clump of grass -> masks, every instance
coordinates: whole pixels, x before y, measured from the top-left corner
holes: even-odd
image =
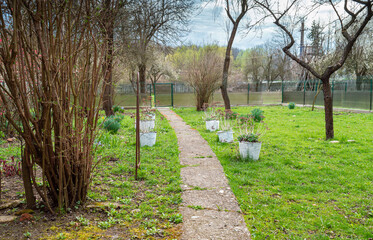
[[[174,214],[170,217],[169,221],[170,219],[170,222],[172,222],[176,224],[183,222],[183,216],[181,214],[177,213],[178,214]]]
[[[188,207],[193,209],[196,210],[201,210],[205,209],[205,208],[199,205],[188,205]]]
[[[117,105],[116,105],[114,106],[113,107],[113,112],[116,113],[123,113],[124,111],[123,107],[121,107]]]
[[[254,121],[257,122],[261,122],[264,118],[263,113],[264,111],[258,108],[256,108],[251,111],[251,116],[252,116]]]
[[[116,117],[114,116],[110,116],[112,117],[107,118],[103,125],[104,129],[113,134],[116,134],[120,128],[121,127],[120,123]]]
[[[84,226],[88,226],[90,223],[88,219],[82,216],[77,216],[76,219],[79,223],[80,225]]]
[[[288,105],[289,110],[290,109],[294,109],[295,107],[295,103],[294,102],[290,102]]]

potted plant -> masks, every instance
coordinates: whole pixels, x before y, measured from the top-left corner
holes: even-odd
[[[241,132],[237,139],[238,139],[239,143],[239,151],[241,158],[245,159],[248,158],[254,160],[258,160],[259,158],[262,143],[259,141],[259,137],[263,134],[265,129],[266,129],[265,125],[263,121],[256,122],[255,116],[251,115],[246,116],[248,117],[240,117],[239,122],[241,125]]]
[[[205,119],[206,125],[206,129],[212,132],[218,130],[219,128],[219,119],[218,115],[214,110],[213,108],[209,108],[211,109],[207,111],[205,111],[204,121]]]
[[[144,118],[148,120],[154,120],[155,122],[155,115],[156,117],[155,111],[156,110],[148,107],[146,107],[141,111],[143,112],[141,112]]]
[[[153,146],[156,142],[156,132],[152,131],[153,129],[143,127],[143,129],[141,129],[141,125],[140,126],[140,147],[147,146]],[[141,123],[141,121],[139,122]]]
[[[259,142],[259,134],[253,133],[243,133],[245,134],[241,134],[238,136],[239,146],[239,151],[241,158],[245,159],[247,158],[255,160],[258,160],[259,158],[261,147],[262,142]]]
[[[229,143],[233,142],[233,134],[232,127],[230,121],[226,119],[223,117],[220,121],[220,128],[221,130],[217,132],[218,138],[219,136],[219,142],[222,142]]]

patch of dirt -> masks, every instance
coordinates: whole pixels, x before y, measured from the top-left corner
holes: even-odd
[[[14,222],[3,224],[0,225],[0,239],[5,240],[26,239],[25,234],[30,236],[30,239],[56,239],[60,233],[67,238],[60,238],[63,239],[130,239],[133,234],[130,229],[135,229],[142,223],[131,223],[131,227],[124,225],[116,225],[113,227],[103,230],[96,227],[99,222],[108,220],[107,213],[100,209],[91,209],[81,208],[73,212],[60,216],[55,216],[43,210],[41,205],[40,208],[35,210],[32,214],[18,216]],[[25,201],[21,193],[24,191],[21,178],[18,176],[3,178],[3,190],[2,199],[13,200],[17,199]],[[18,208],[0,210],[0,215],[14,215],[18,211],[25,209],[27,207],[23,202]],[[77,220],[77,218],[86,219],[89,223],[89,225],[85,226]],[[93,202],[87,202],[86,205],[93,204]]]
[[[181,224],[165,229],[163,233],[155,234],[146,238],[146,231],[141,226],[142,222],[137,220],[129,221],[124,221],[106,229],[98,228],[99,222],[108,221],[108,215],[104,208],[90,208],[82,207],[67,214],[56,216],[46,211],[39,198],[38,200],[38,208],[31,213],[19,215],[15,221],[4,224],[0,224],[0,240],[4,240],[27,239],[26,234],[31,239],[178,239],[181,234]],[[0,210],[0,215],[9,216],[14,216],[16,212],[26,209],[22,179],[21,176],[2,177],[2,200],[20,200],[23,202],[16,208]],[[136,205],[140,205],[142,201],[149,189],[145,186],[145,182],[139,181],[136,184],[140,191],[131,201]],[[109,187],[104,183],[90,187],[96,192],[98,187],[101,193],[105,192],[105,195],[110,195]],[[106,162],[107,169],[113,167],[117,161],[115,157]],[[90,223],[86,225],[77,219],[83,219]],[[86,206],[96,203],[90,200],[84,205]],[[125,178],[130,177],[126,172],[120,175]],[[162,225],[163,220],[158,219]],[[131,208],[127,215],[131,213]]]
[[[22,179],[20,176],[16,175],[14,176],[8,177],[2,176],[2,185],[1,187],[2,191],[1,195],[1,199],[16,200],[20,199],[23,195],[24,190],[23,186]]]
[[[13,222],[5,224],[0,225],[0,233],[1,231],[0,239],[26,239],[25,234],[29,233],[30,239],[48,239],[49,236],[51,240],[52,239],[56,239],[55,237],[58,233],[62,232],[67,231],[72,228],[84,228],[80,224],[71,226],[69,222],[77,222],[77,217],[83,217],[87,219],[91,222],[99,220],[103,217],[103,213],[95,212],[97,213],[91,213],[84,210],[80,210],[63,216],[57,217],[47,212],[39,210],[35,210],[33,214],[28,215],[26,219],[25,216],[20,216]],[[15,209],[9,209],[4,211],[0,212],[1,215],[11,215]],[[24,205],[19,208],[24,208]]]

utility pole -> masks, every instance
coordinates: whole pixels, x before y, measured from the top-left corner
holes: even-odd
[[[304,30],[305,32],[304,25],[304,20],[303,18],[301,25],[301,31],[300,29],[301,35],[300,50],[300,58],[303,60],[305,52],[304,39]]]
[[[304,43],[304,32],[305,30],[304,19],[302,19],[301,28],[300,32],[301,32],[300,52],[300,59],[303,60],[305,59],[306,49]],[[301,80],[303,83],[303,105],[305,105],[305,96],[306,82],[306,78],[307,70],[303,68],[302,67],[301,74]]]

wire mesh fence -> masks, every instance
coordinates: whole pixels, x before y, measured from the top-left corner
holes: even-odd
[[[372,79],[366,79],[358,86],[356,81],[331,81],[331,85],[333,101],[333,107],[348,108],[359,109],[372,110],[372,86],[373,84]],[[315,105],[323,105],[323,100],[322,83],[319,81],[307,81],[303,82],[282,82],[282,103],[294,102],[295,103],[305,105],[311,105],[315,102]]]
[[[302,105],[311,105],[315,102],[315,105],[323,106],[323,100],[322,83],[318,80],[309,80],[307,81],[281,81],[269,83],[268,82],[256,83],[249,83],[236,84],[228,87],[228,93],[232,105],[252,105],[277,104],[293,102]],[[342,108],[346,108],[372,110],[373,81],[370,77],[358,80],[331,81],[331,85],[333,100],[333,106]],[[183,83],[159,83],[151,85],[147,85],[146,94],[142,96],[143,100],[143,105],[150,105],[150,100],[149,96],[153,96],[153,100],[156,106],[163,106],[186,107],[195,106],[196,100],[194,89]],[[134,89],[131,85],[119,85],[116,91],[115,104],[123,106],[134,106],[136,102],[136,97]],[[224,103],[219,89],[214,93],[211,101],[215,103]]]
[[[174,88],[173,83],[160,83],[156,84],[153,84],[152,87],[152,93],[154,97],[155,106],[165,107],[166,106],[172,106],[174,105],[173,100],[174,102],[174,98],[173,94]]]
[[[116,105],[128,107],[135,107],[136,105],[136,86],[134,86],[130,84],[121,84],[117,86],[116,86],[115,90],[114,99],[114,105]],[[141,93],[140,96],[140,106],[147,106],[147,107],[151,106],[152,86],[148,84],[145,89],[145,93]]]

